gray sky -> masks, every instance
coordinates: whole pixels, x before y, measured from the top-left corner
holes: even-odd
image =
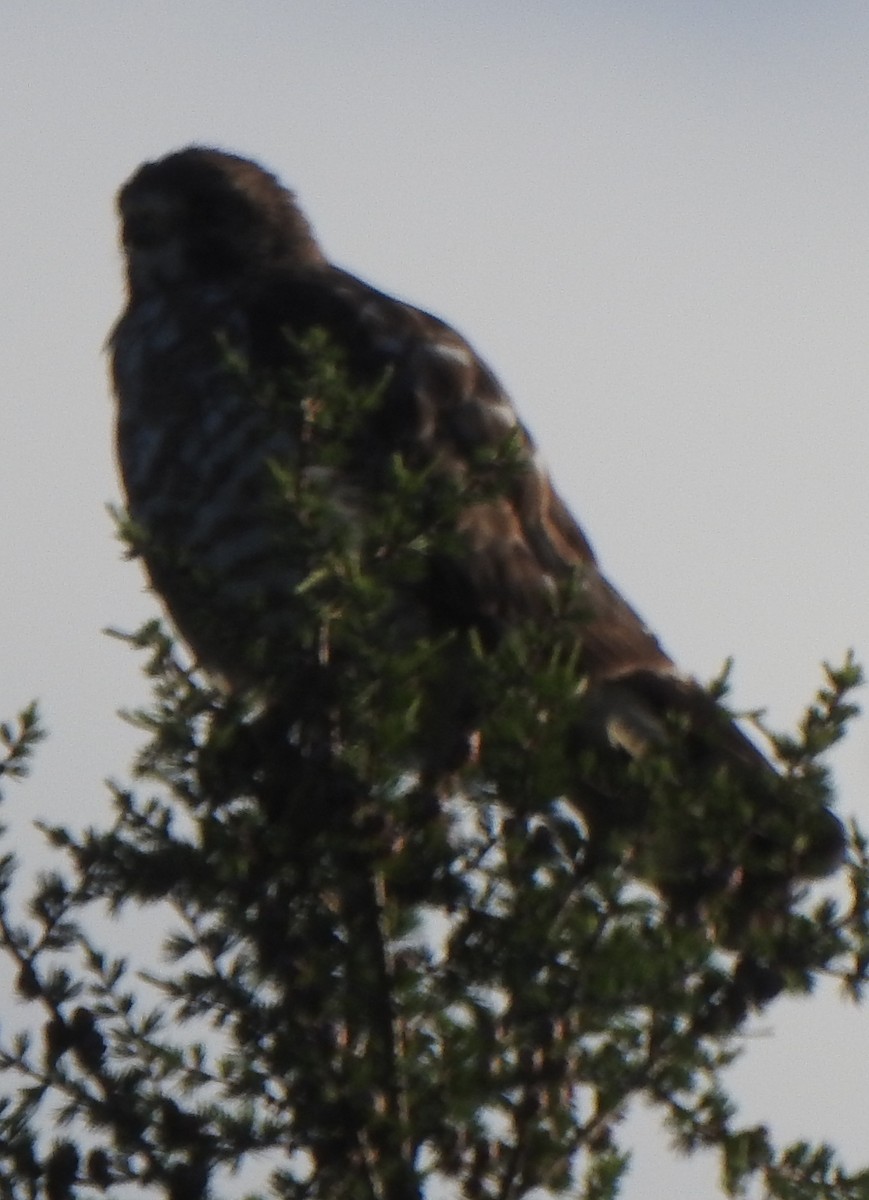
[[[108,623],[132,628],[153,609],[136,566],[122,563],[103,504],[119,498],[111,450],[112,414],[101,347],[122,300],[111,197],[138,162],[196,140],[259,157],[297,190],[329,254],[344,266],[456,323],[506,382],[610,574],[684,667],[707,679],[733,653],[737,705],[766,706],[773,722],[787,727],[813,695],[823,657],[838,662],[849,645],[867,662],[869,377],[869,7],[864,0],[644,3],[640,0],[293,0],[211,1],[5,0],[0,11],[0,381],[0,564],[0,718],[39,696],[52,732],[32,780],[7,798],[20,818],[98,819],[104,775],[123,776],[136,737],[113,716],[146,695],[135,658],[99,632]],[[836,1140],[854,1167],[867,1159],[869,1013],[840,1003],[832,988],[807,1002],[778,1004],[758,1026],[733,1077],[748,1119],[769,1119],[778,1136]],[[641,1116],[629,1200],[716,1196],[714,1164],[673,1159],[654,1121]],[[869,736],[862,722],[835,758],[843,811],[869,817]]]

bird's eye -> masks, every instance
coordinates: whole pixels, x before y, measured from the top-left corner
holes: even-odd
[[[130,212],[126,217],[123,226],[123,240],[126,245],[147,248],[158,243],[166,236],[166,222],[164,216],[153,211]]]

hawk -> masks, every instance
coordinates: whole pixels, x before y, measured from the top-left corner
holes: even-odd
[[[230,354],[255,373],[281,367],[294,340],[321,329],[343,350],[350,375],[362,381],[385,380],[383,401],[367,445],[384,462],[398,452],[460,479],[472,479],[483,454],[498,454],[509,440],[519,464],[509,489],[471,503],[456,519],[457,545],[448,570],[433,570],[422,600],[434,624],[459,623],[479,629],[488,645],[522,620],[548,621],[554,594],[569,580],[577,581],[586,618],[577,632],[584,678],[583,735],[625,756],[640,756],[667,736],[668,717],[678,716],[696,739],[749,775],[770,778],[774,769],[700,686],[680,672],[651,631],[602,573],[589,542],[554,488],[538,450],[494,373],[460,334],[430,313],[391,297],[334,265],[324,255],[292,192],[256,163],[216,149],[193,146],[141,166],[122,187],[118,200],[127,273],[128,303],[110,338],[118,413],[118,452],[128,508],[151,582],[202,668],[234,687],[243,684],[252,599],[258,601],[262,630],[281,630],[280,609],[299,582],[299,569],[277,550],[273,511],[269,505],[270,463],[291,448],[294,426],[270,420],[226,364]],[[796,875],[823,874],[841,859],[842,837],[839,822],[825,809],[816,840],[795,865]]]

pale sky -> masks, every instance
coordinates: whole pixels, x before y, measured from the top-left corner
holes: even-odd
[[[822,658],[839,661],[850,645],[868,665],[869,229],[869,7],[864,0],[682,0],[536,0],[143,0],[135,5],[114,0],[4,0],[0,9],[0,381],[0,564],[0,719],[39,696],[52,733],[30,782],[7,792],[25,852],[36,855],[27,820],[98,820],[105,805],[104,776],[124,777],[137,737],[113,715],[146,697],[135,657],[99,631],[110,623],[132,628],[155,610],[136,565],[122,563],[104,503],[120,499],[112,455],[112,410],[101,347],[122,300],[112,194],[139,161],[195,141],[258,157],[296,189],[328,253],[345,267],[457,324],[507,384],[609,573],[684,667],[708,679],[732,653],[737,706],[763,707],[785,728],[814,695]],[[854,1168],[869,1161],[869,1011],[842,1004],[830,988],[808,1001],[779,1003],[758,1023],[733,1079],[747,1119],[768,1120],[778,1137],[833,1140]],[[634,1121],[636,1163],[624,1200],[717,1197],[715,1163],[675,1159],[653,1119]],[[834,759],[842,810],[869,820],[869,733],[863,721]]]

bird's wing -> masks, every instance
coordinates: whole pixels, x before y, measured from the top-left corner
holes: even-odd
[[[644,622],[601,573],[589,541],[557,493],[530,434],[520,421],[511,400],[487,365],[460,334],[435,316],[380,292],[336,267],[276,276],[258,309],[266,319],[253,318],[254,336],[259,336],[259,356],[286,353],[286,338],[275,327],[282,324],[297,335],[315,326],[323,327],[347,353],[349,366],[373,380],[389,370],[389,382],[378,431],[389,451],[400,450],[423,463],[435,462],[457,477],[470,477],[486,454],[510,453],[517,467],[506,493],[469,506],[459,523],[468,552],[439,576],[451,594],[432,598],[472,624],[497,628],[525,617],[549,619],[557,587],[574,576],[587,617],[582,630],[583,666],[592,678],[617,678],[638,670],[674,673],[674,665]]]

